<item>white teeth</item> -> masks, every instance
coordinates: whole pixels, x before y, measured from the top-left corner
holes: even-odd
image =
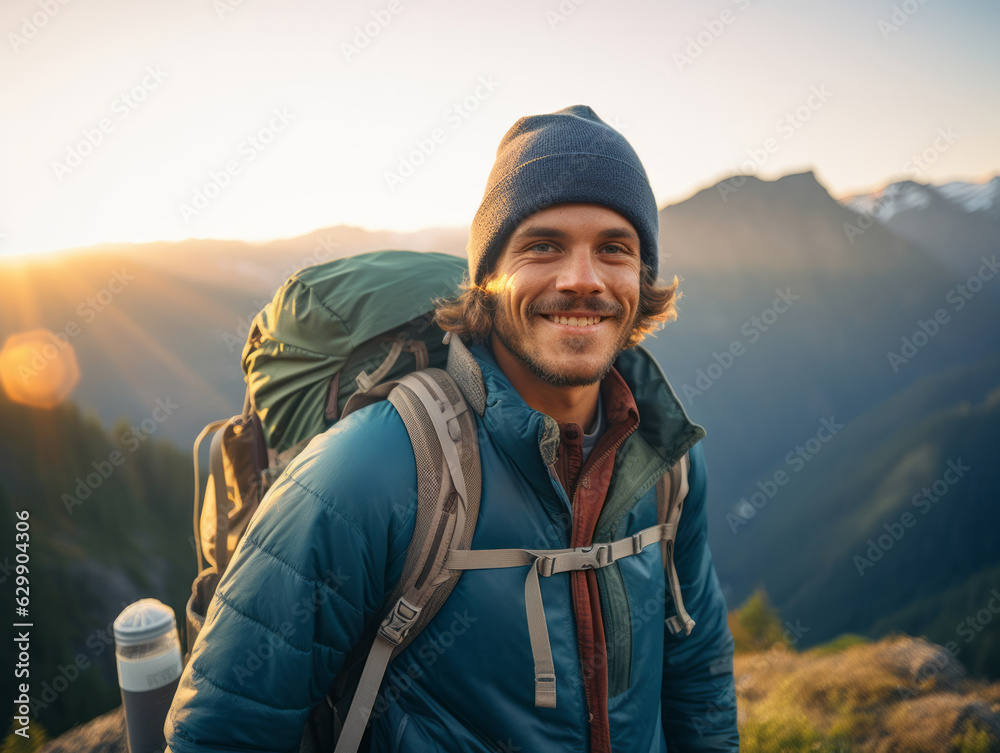
[[[556,323],[573,326],[590,326],[599,323],[603,318],[598,316],[579,317],[571,316],[569,317],[557,315],[550,315],[546,318]]]

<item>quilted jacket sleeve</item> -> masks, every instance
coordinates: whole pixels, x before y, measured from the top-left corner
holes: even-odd
[[[679,527],[675,556],[685,607],[697,625],[688,637],[666,636],[662,693],[662,720],[669,753],[735,752],[739,750],[733,665],[733,641],[727,622],[727,610],[707,542],[706,473],[703,449],[699,443],[690,452],[689,492]]]
[[[164,728],[171,753],[273,751],[297,751],[309,709],[323,697],[352,645],[399,577],[412,531],[415,507],[416,469],[406,431],[394,410],[385,402],[353,415],[311,443],[266,496],[219,587],[183,675]]]

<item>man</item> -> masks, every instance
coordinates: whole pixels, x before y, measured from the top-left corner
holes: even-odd
[[[460,298],[439,305],[438,323],[466,343],[485,397],[475,411],[482,472],[482,498],[472,549],[579,547],[626,538],[657,523],[656,481],[687,453],[689,488],[673,553],[685,605],[696,626],[688,636],[665,630],[669,598],[659,547],[648,547],[603,569],[558,573],[540,580],[554,669],[554,708],[537,705],[532,646],[525,617],[524,568],[467,570],[437,616],[390,665],[372,719],[373,751],[737,751],[738,743],[732,671],[732,639],[706,539],[704,430],[690,422],[652,357],[633,347],[660,322],[673,318],[677,284],[657,286],[657,208],[645,173],[631,146],[588,107],[577,106],[547,115],[522,118],[504,137],[469,239],[469,284]],[[185,673],[166,727],[172,751],[295,751],[310,708],[320,701],[347,654],[399,578],[414,523],[416,471],[409,437],[393,407],[384,401],[347,417],[311,445],[269,492],[223,583]],[[308,620],[287,620],[306,603]]]

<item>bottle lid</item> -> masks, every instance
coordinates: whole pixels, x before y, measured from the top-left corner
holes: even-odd
[[[145,598],[126,607],[116,619],[113,626],[116,644],[121,645],[136,645],[152,641],[176,629],[176,620],[173,610],[155,598]]]

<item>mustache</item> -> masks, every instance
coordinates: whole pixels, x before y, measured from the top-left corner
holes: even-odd
[[[576,298],[560,298],[533,302],[526,307],[526,313],[531,316],[543,314],[582,312],[600,316],[620,318],[624,313],[624,307],[618,303],[597,298],[587,297],[578,297]]]

